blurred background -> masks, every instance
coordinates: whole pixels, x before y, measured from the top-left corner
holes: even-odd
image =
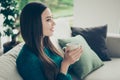
[[[54,19],[62,18],[67,19],[69,18],[70,20],[73,15],[73,0],[0,0],[0,46],[1,50],[3,48],[7,48],[5,52],[12,48],[13,47],[23,41],[20,34],[20,30],[19,28],[20,26],[19,21],[19,17],[22,9],[27,3],[35,1],[33,2],[41,2],[47,5],[52,11]],[[8,46],[10,47],[5,47]]]

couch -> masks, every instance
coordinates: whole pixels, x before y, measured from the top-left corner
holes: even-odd
[[[84,80],[120,80],[120,41],[119,43],[120,39],[120,35],[114,34],[108,34],[107,37],[107,41],[106,41],[108,49],[110,52],[110,56],[112,60],[110,61],[104,61],[104,65],[98,69],[89,74]],[[17,71],[16,67],[16,63],[15,62],[19,52],[24,43],[25,42],[18,44],[18,45],[6,53],[1,56],[0,57],[0,80],[23,80],[22,78]],[[58,20],[57,22],[60,22],[55,24],[58,24],[56,25],[54,34],[51,38],[51,39],[53,43],[56,47],[57,49],[58,47],[59,51],[63,52],[58,43],[57,39],[59,38],[63,38],[70,37],[71,35],[71,31],[69,26],[67,22],[65,21],[62,22],[66,22],[64,24]],[[75,76],[71,76],[73,77],[73,80],[80,80],[75,77]],[[59,25],[63,24],[64,26],[64,27]]]

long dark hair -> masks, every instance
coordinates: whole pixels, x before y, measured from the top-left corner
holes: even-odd
[[[55,80],[56,77],[59,71],[59,70],[54,62],[44,53],[43,49],[44,44],[48,44],[46,46],[53,52],[58,55],[61,56],[62,56],[58,50],[57,52],[57,50],[53,45],[50,40],[48,36],[43,37],[45,36],[43,36],[42,20],[41,15],[42,13],[47,7],[41,3],[32,2],[32,3],[27,4],[23,9],[21,13],[20,19],[21,33],[24,40],[26,44],[35,54],[36,55],[37,55],[42,62],[44,67],[44,72],[47,78],[47,79],[51,80]]]

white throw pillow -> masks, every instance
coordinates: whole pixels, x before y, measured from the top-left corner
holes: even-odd
[[[0,80],[24,80],[22,78],[17,71],[16,66],[16,59],[19,52],[22,47],[23,43],[22,43],[18,45],[17,46],[6,53],[1,56],[0,57]]]

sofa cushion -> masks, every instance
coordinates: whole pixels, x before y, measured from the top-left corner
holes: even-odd
[[[0,57],[0,80],[23,80],[17,71],[16,66],[16,59],[19,52],[23,44],[22,42],[21,44],[17,45],[17,46],[6,53],[1,56]]]
[[[95,53],[89,46],[85,40],[81,35],[78,35],[78,36],[62,39],[58,39],[59,43],[62,48],[66,46],[66,44],[70,42],[74,42],[80,44],[81,44],[82,48],[83,48],[83,52],[80,59],[78,60],[80,61],[78,61],[72,65],[72,72],[80,79],[82,79],[88,75],[88,74],[97,69],[103,65],[103,63],[100,59]]]
[[[106,41],[107,29],[107,25],[103,25],[105,26],[101,26],[89,28],[81,28],[73,27],[71,28],[72,32],[72,36],[81,35],[85,38],[90,47],[94,50],[101,59],[101,60],[106,61],[111,60],[109,56],[109,52],[106,45]]]
[[[98,69],[91,74],[90,74],[83,80],[120,80],[120,58],[112,58],[112,60],[110,61],[104,61],[104,66]]]

